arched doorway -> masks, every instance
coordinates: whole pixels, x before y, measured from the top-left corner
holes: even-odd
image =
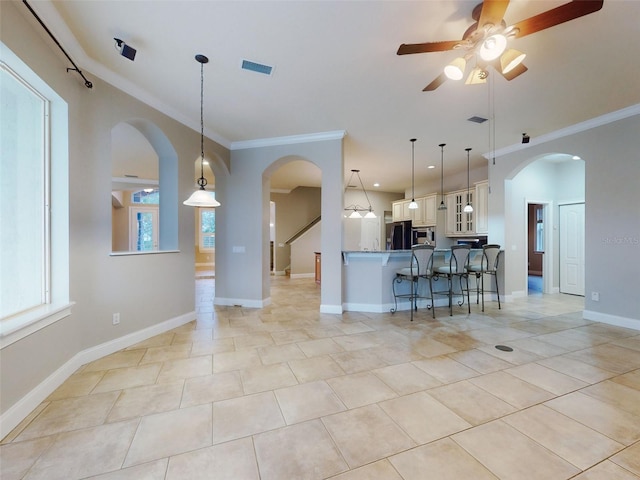
[[[321,251],[321,202],[322,198],[321,179],[321,170],[311,161],[295,156],[287,156],[278,160],[265,170],[264,177],[268,178],[270,187],[269,250],[270,270],[274,276],[288,276],[293,279],[298,278],[315,278],[315,253]]]
[[[530,275],[540,278],[540,293],[560,293],[560,244],[561,240],[560,221],[560,209],[561,205],[585,203],[585,165],[583,160],[569,153],[558,153],[554,152],[533,157],[520,165],[505,181],[505,217],[507,224],[516,226],[506,230],[506,245],[516,246],[508,251],[510,264],[507,268],[513,294],[517,296],[530,294]],[[535,257],[540,257],[540,263],[535,265]]]

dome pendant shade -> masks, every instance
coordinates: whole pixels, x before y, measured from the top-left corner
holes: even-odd
[[[214,193],[203,189],[199,189],[194,192],[187,200],[183,202],[184,205],[198,207],[217,207],[221,204],[215,200]]]

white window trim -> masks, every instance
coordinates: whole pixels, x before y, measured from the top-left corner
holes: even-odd
[[[0,42],[3,57],[2,64],[26,82],[49,101],[49,133],[54,124],[55,135],[49,134],[48,165],[49,182],[46,211],[47,221],[55,214],[56,221],[49,225],[47,252],[49,263],[46,274],[49,280],[48,303],[0,320],[0,350],[70,315],[73,304],[69,299],[69,255],[68,180],[68,106],[64,99],[59,95],[4,44]],[[58,195],[54,207],[51,202],[51,192]],[[54,157],[56,162],[55,169],[50,162]]]
[[[198,208],[198,236],[199,234],[198,243],[198,248],[199,252],[206,253],[215,253],[215,248],[206,248],[203,246],[204,242],[203,241],[203,237],[211,234],[202,232],[202,215],[203,211],[214,211],[215,213],[215,208]],[[215,233],[213,235],[215,238]]]
[[[75,302],[62,305],[46,304],[14,316],[3,319],[0,323],[0,350],[30,335],[35,332],[71,315],[71,309]]]

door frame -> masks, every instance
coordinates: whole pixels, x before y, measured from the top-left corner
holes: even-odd
[[[528,205],[533,204],[542,205],[543,213],[544,237],[545,247],[543,257],[542,275],[543,281],[543,294],[558,293],[559,289],[553,287],[554,277],[554,268],[553,270],[554,258],[558,255],[553,240],[553,233],[555,230],[553,227],[553,201],[547,200],[525,198],[523,207],[524,211],[524,237],[526,240],[524,260],[524,282],[526,294],[528,295],[528,251],[529,247],[528,232]]]

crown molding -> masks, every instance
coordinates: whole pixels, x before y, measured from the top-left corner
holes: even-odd
[[[482,155],[488,160],[510,154],[565,137],[611,123],[640,114],[640,104],[636,104],[631,106],[590,119],[537,137],[532,137],[529,144],[516,144],[499,149],[494,152],[487,152]]]
[[[323,132],[318,133],[287,136],[232,142],[230,150],[240,150],[245,149],[297,144],[330,140],[336,140],[344,138],[347,134],[346,130],[339,130],[335,131]]]

